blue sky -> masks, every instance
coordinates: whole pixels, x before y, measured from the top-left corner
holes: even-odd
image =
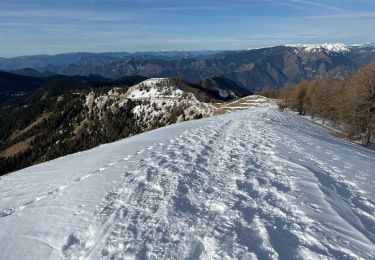
[[[351,44],[371,42],[375,41],[375,0],[369,0],[226,0],[105,0],[0,0],[0,56],[5,57],[34,54],[51,54],[82,51],[98,52],[105,51],[134,51],[157,50],[245,49],[282,44],[303,43],[341,42]]]

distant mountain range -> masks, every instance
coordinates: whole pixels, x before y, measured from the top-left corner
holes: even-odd
[[[40,55],[22,56],[11,58],[0,58],[0,69],[7,70],[17,70],[25,68],[42,68],[50,66],[54,66],[58,67],[63,66],[67,66],[73,64],[78,64],[88,60],[99,63],[102,62],[106,63],[120,61],[129,57],[147,59],[156,59],[167,60],[179,58],[205,58],[220,52],[220,51],[157,51],[155,52],[139,52],[135,53],[123,52],[91,53],[90,52],[68,53],[53,55]]]
[[[292,45],[271,47],[240,51],[205,51],[191,52],[187,51],[165,52],[117,53],[75,53],[50,56],[28,56],[6,59],[0,57],[0,69],[10,71],[23,75],[38,77],[48,77],[56,74],[73,76],[74,75],[87,76],[95,74],[107,78],[116,79],[124,76],[139,75],[146,77],[177,77],[195,83],[201,82],[207,78],[219,77],[236,83],[239,87],[252,92],[258,92],[265,89],[274,89],[290,84],[296,84],[303,80],[309,80],[319,77],[323,78],[329,75],[339,79],[354,72],[359,68],[375,59],[375,48],[373,44],[350,46],[342,44],[321,44],[319,45]]]
[[[114,80],[97,75],[82,76],[78,75],[73,76],[61,75],[56,74],[52,76],[40,76],[35,69],[23,69],[22,72],[28,72],[24,75],[0,71],[0,108],[5,107],[15,107],[32,104],[37,101],[46,97],[62,95],[67,92],[74,92],[79,93],[100,88],[100,89],[119,88],[126,89],[143,81],[149,78],[138,75],[125,76]],[[220,100],[228,100],[252,94],[252,92],[233,81],[224,77],[217,76],[217,77],[206,78],[197,83],[192,83],[176,78],[172,79],[180,82],[184,86],[191,92],[195,94],[199,92],[205,92],[208,96],[207,101],[211,99]]]

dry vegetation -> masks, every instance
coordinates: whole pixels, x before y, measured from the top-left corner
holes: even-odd
[[[15,155],[24,151],[30,147],[30,143],[34,140],[35,137],[30,137],[17,143],[11,146],[4,150],[5,151],[0,152],[0,156],[6,157],[10,157]]]
[[[251,95],[234,101],[214,104],[216,107],[215,115],[220,115],[233,112],[244,110],[253,107],[267,106],[275,101],[272,101],[274,100],[261,96],[255,95]]]
[[[41,123],[48,118],[51,114],[52,113],[47,113],[38,118],[29,125],[23,129],[18,131],[17,130],[13,133],[9,139],[12,140],[13,140],[18,137],[24,134],[29,131],[36,126]]]
[[[313,118],[317,116],[327,119],[338,125],[344,126],[347,137],[351,139],[360,141],[363,145],[367,146],[375,134],[375,62],[364,67],[354,75],[342,81],[337,81],[331,78],[323,80],[319,79],[309,82],[305,82],[293,87],[287,87],[278,91],[267,91],[262,94],[266,96],[279,99],[279,106],[281,110],[288,108],[299,112],[300,115],[308,114]]]

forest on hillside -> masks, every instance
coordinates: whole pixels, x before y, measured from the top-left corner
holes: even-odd
[[[336,80],[332,77],[325,79],[318,79],[308,82],[303,82],[295,86],[286,87],[280,90],[274,90],[262,92],[265,96],[278,99],[279,108],[283,110],[287,108],[297,111],[300,115],[310,115],[311,118],[318,117],[332,121],[334,125],[343,129],[347,138],[361,142],[363,146],[368,146],[369,142],[375,135],[375,62],[365,66],[356,73],[342,80]]]
[[[139,86],[142,91],[144,78],[138,76],[126,77],[110,82],[98,82],[78,77],[55,76],[48,79],[40,86],[35,89],[28,91],[24,88],[22,95],[8,96],[4,103],[0,103],[0,176],[7,173],[73,153],[90,149],[97,146],[181,121],[200,118],[204,116],[197,107],[185,102],[180,98],[170,102],[163,102],[160,107],[154,103],[150,104],[150,99],[132,99],[125,96],[131,85]],[[160,83],[159,89],[180,88],[187,96],[194,95],[194,100],[201,102],[221,102],[231,97],[222,98],[218,89],[206,87],[171,78]],[[136,107],[144,107],[146,111],[134,112]],[[92,104],[88,107],[88,97],[92,97]],[[151,118],[152,112],[158,115]],[[22,76],[22,83],[26,82]]]

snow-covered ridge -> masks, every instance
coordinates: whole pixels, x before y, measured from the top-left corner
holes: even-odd
[[[330,53],[345,53],[350,51],[349,47],[346,45],[342,43],[326,43],[322,44],[301,44],[291,45],[287,45],[285,46],[291,47],[295,47],[307,53],[315,53],[323,51]]]
[[[130,88],[125,92],[120,88],[114,88],[104,95],[96,96],[93,92],[87,95],[86,100],[86,106],[90,112],[98,113],[101,119],[101,112],[110,110],[113,112],[121,108],[127,107],[132,102],[137,104],[132,110],[132,113],[136,116],[138,123],[141,124],[143,129],[147,130],[177,122],[195,119],[213,115],[216,108],[209,104],[200,101],[195,97],[193,93],[183,91],[176,85],[174,81],[168,78],[153,78],[144,81]]]
[[[128,97],[132,99],[158,98],[188,98],[195,99],[194,95],[190,93],[185,93],[176,86],[173,81],[167,78],[151,78],[140,83],[130,88],[127,93]]]
[[[177,124],[38,165],[1,177],[0,182],[0,259],[229,259],[375,259],[375,175],[375,152],[327,134],[327,130],[292,113],[282,113],[274,106],[266,106],[220,116]]]
[[[174,82],[174,81],[168,78],[153,78],[144,81],[130,88],[125,95],[132,100],[142,100],[148,102],[138,105],[132,111],[144,121],[158,121],[163,119],[165,115],[169,116],[173,111],[180,110],[182,114],[178,117],[177,121],[189,120],[212,115],[215,109],[215,107],[197,100],[194,94],[182,91]]]

